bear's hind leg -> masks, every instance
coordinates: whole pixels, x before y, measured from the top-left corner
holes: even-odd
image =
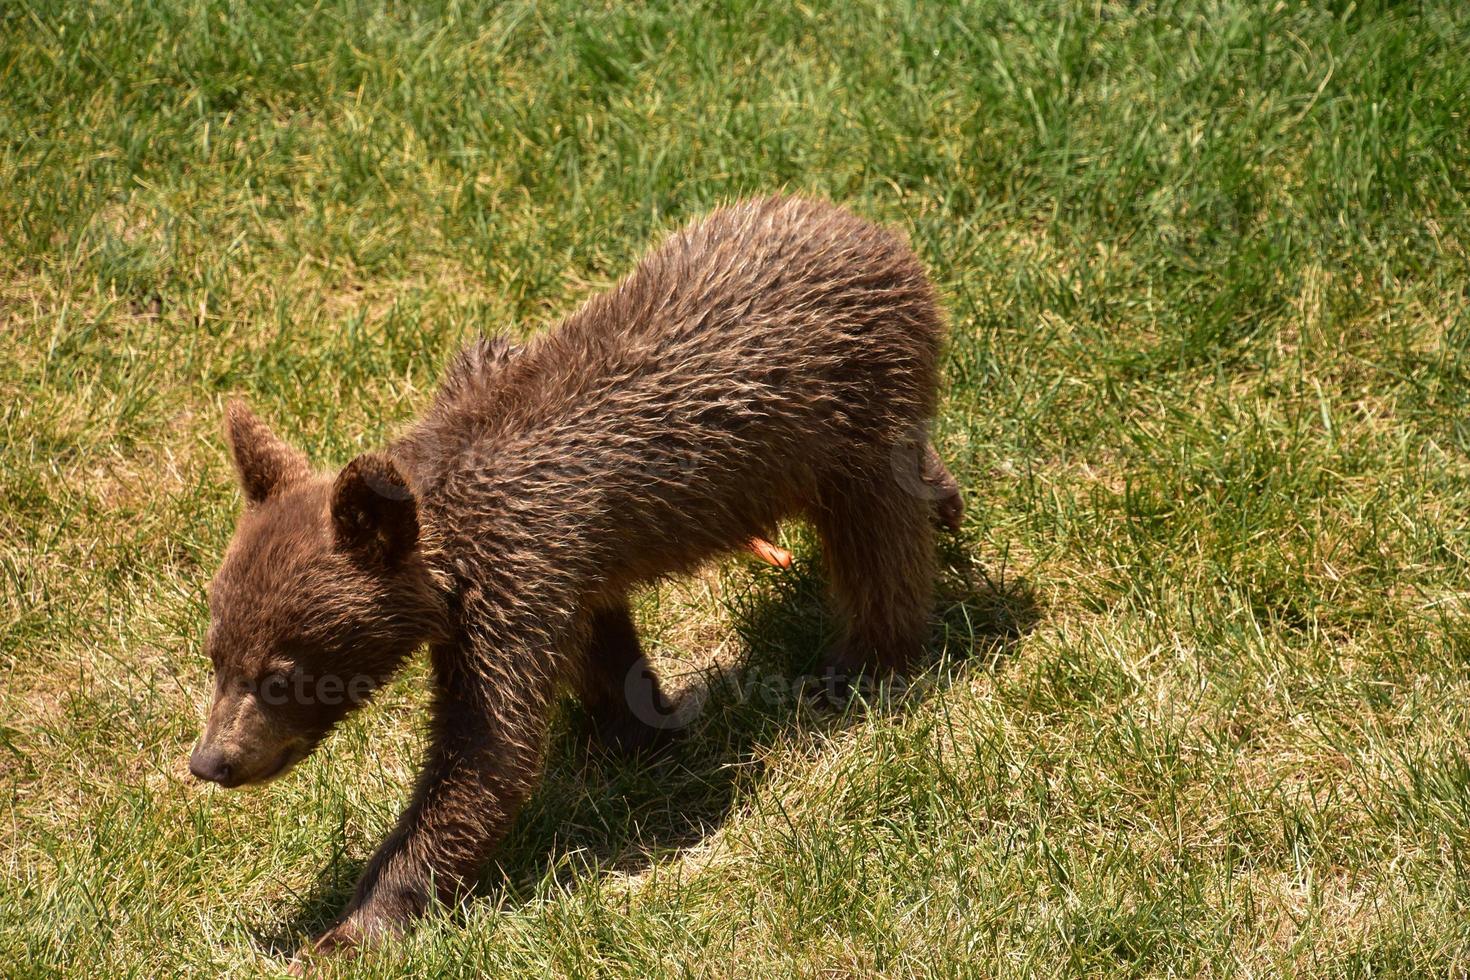
[[[616,751],[628,754],[655,748],[667,740],[670,731],[663,723],[670,713],[669,705],[656,675],[644,656],[630,610],[625,602],[616,606],[591,613],[589,625],[590,635],[576,678],[578,693],[598,739]]]
[[[887,471],[881,470],[863,477],[845,476],[824,485],[811,515],[823,544],[834,605],[843,622],[843,631],[829,659],[829,668],[837,675],[853,675],[871,667],[883,672],[903,671],[918,659],[927,640],[932,610],[935,573],[934,536],[934,502],[906,488]]]

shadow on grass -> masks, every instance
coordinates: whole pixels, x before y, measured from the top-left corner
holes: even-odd
[[[911,678],[862,687],[835,703],[818,667],[834,627],[825,608],[821,577],[805,562],[784,573],[757,571],[748,590],[733,602],[732,616],[744,655],[737,665],[684,678],[684,697],[697,699],[699,705],[672,745],[648,757],[624,757],[587,742],[585,721],[571,704],[548,753],[546,775],[482,878],[477,901],[518,903],[553,881],[568,889],[600,873],[634,874],[684,849],[698,845],[722,825],[763,776],[762,749],[792,738],[839,731],[871,716],[905,713],[975,669],[996,669],[1039,619],[1042,612],[1026,579],[990,574],[972,560],[961,542],[948,542],[943,550],[934,659]],[[256,932],[266,953],[289,957],[304,939],[328,927],[348,899],[366,861],[337,856],[288,918],[264,925]]]

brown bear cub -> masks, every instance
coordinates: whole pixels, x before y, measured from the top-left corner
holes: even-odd
[[[563,684],[576,690],[598,731],[614,745],[636,749],[658,736],[662,693],[643,659],[626,598],[630,589],[747,546],[788,517],[806,516],[820,535],[843,631],[829,662],[836,673],[901,670],[922,651],[931,611],[935,517],[954,527],[960,518],[960,492],[923,435],[936,406],[942,322],[933,287],[911,250],[891,233],[829,204],[779,196],[723,208],[666,241],[618,285],[518,351],[499,341],[478,341],[458,355],[426,416],[384,451],[360,455],[335,475],[319,474],[239,403],[229,406],[227,436],[247,505],[212,586],[206,647],[215,671],[213,703],[189,766],[196,776],[230,786],[264,782],[295,765],[421,645],[428,644],[435,688],[431,745],[410,806],[370,861],[342,918],[315,946],[325,951],[402,927],[436,897],[453,900],[474,879],[537,779],[550,705]]]

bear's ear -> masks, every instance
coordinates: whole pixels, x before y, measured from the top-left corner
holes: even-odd
[[[226,437],[242,490],[249,504],[259,504],[278,491],[309,476],[310,468],[305,456],[279,438],[241,401],[237,399],[229,402],[226,409]]]
[[[382,454],[368,453],[353,459],[338,475],[332,491],[331,508],[333,531],[338,548],[372,564],[392,567],[410,553],[418,541],[419,531],[416,500],[405,479],[392,461]]]

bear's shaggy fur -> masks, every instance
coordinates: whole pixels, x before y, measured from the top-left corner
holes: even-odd
[[[638,747],[658,735],[659,685],[644,663],[625,597],[637,585],[694,569],[797,515],[809,519],[820,535],[843,631],[830,660],[835,671],[894,670],[911,663],[925,642],[932,600],[934,518],[958,524],[960,493],[923,435],[936,406],[942,319],[930,282],[910,249],[891,233],[829,204],[779,196],[725,207],[667,240],[620,283],[520,350],[494,340],[473,343],[456,358],[426,416],[384,451],[359,456],[335,476],[320,475],[240,404],[230,406],[226,431],[248,505],[210,592],[208,651],[216,668],[215,701],[190,768],[227,786],[266,780],[288,769],[423,643],[429,646],[436,693],[430,750],[411,803],[368,866],[342,919],[316,946],[325,950],[404,925],[436,895],[451,898],[473,880],[537,778],[549,707],[561,683],[575,687],[599,731],[613,743]]]

